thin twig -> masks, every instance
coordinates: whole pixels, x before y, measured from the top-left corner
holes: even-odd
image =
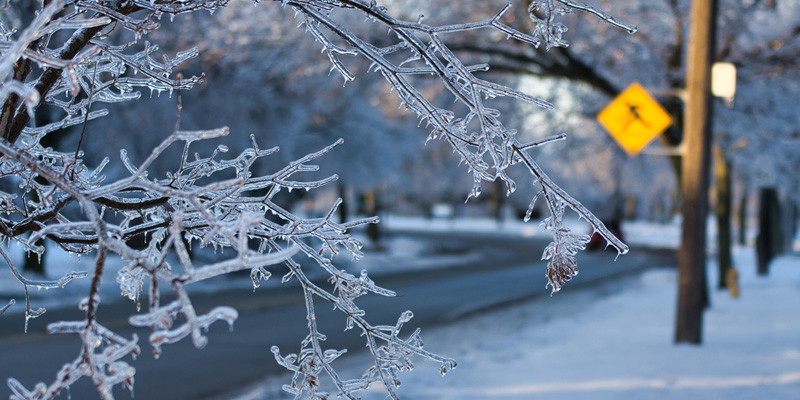
[[[77,163],[82,142],[83,141],[86,128],[89,118],[89,113],[92,103],[94,92],[95,82],[97,71],[97,67],[98,63],[96,61],[94,65],[94,70],[91,83],[91,89],[88,95],[88,105],[86,106],[84,120],[81,129],[77,146],[75,152],[74,159],[74,163]]]

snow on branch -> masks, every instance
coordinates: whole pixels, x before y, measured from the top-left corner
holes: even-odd
[[[612,16],[588,5],[576,2],[561,0],[542,0],[540,1],[531,1],[528,10],[530,18],[535,23],[535,28],[531,35],[533,36],[537,46],[544,41],[547,51],[553,47],[568,47],[568,42],[563,39],[563,34],[568,31],[568,27],[562,23],[555,20],[559,17],[571,13],[573,9],[590,13],[610,24],[616,27],[624,30],[631,34],[637,31],[636,27],[619,21]]]
[[[123,261],[115,281],[122,295],[135,302],[138,312],[127,319],[131,325],[151,328],[148,342],[155,356],[162,354],[165,345],[189,338],[197,349],[207,345],[206,328],[220,320],[233,328],[238,312],[222,305],[202,314],[195,308],[186,287],[234,271],[249,271],[254,290],[272,274],[266,267],[282,263],[288,270],[281,282],[297,281],[303,294],[309,330],[297,353],[283,355],[277,347],[271,349],[277,362],[295,374],[285,389],[297,397],[328,398],[320,383],[327,375],[340,396],[352,399],[375,382],[382,382],[391,398],[397,399],[398,373],[412,369],[415,357],[436,361],[442,374],[456,367],[455,361],[424,350],[419,330],[400,334],[414,313],[401,313],[395,325],[372,325],[356,301],[364,295],[396,296],[392,290],[377,285],[365,272],[355,275],[336,266],[334,256],[344,253],[355,259],[362,257],[362,244],[348,232],[353,228],[379,222],[376,216],[342,223],[332,220],[342,200],[337,200],[322,218],[306,218],[295,215],[274,199],[282,191],[318,189],[339,179],[336,175],[308,180],[303,174],[319,170],[313,163],[342,144],[342,139],[298,159],[270,174],[255,170],[255,162],[276,153],[277,148],[261,149],[252,135],[249,147],[228,158],[229,148],[221,143],[212,152],[189,152],[194,142],[218,140],[229,134],[228,128],[190,131],[180,129],[180,94],[176,129],[142,161],[121,150],[119,162],[128,175],[111,181],[103,174],[110,158],[93,167],[85,164],[81,148],[63,151],[41,145],[44,137],[71,126],[81,125],[81,139],[90,120],[107,116],[109,111],[91,109],[98,103],[113,103],[139,99],[143,88],[158,93],[190,89],[204,77],[173,75],[178,66],[198,55],[197,48],[158,57],[159,47],[142,38],[161,27],[161,17],[203,10],[213,12],[229,3],[225,0],[52,0],[19,32],[0,23],[0,179],[7,179],[16,190],[0,191],[0,238],[21,244],[26,250],[41,253],[37,240],[45,238],[73,254],[93,255],[95,262],[92,272],[71,272],[55,282],[24,278],[4,252],[0,254],[25,291],[26,322],[45,311],[31,309],[28,287],[64,287],[72,278],[90,277],[88,296],[79,305],[86,318],[49,324],[48,332],[78,334],[82,344],[78,356],[58,371],[52,384],[36,383],[31,390],[12,377],[7,381],[15,400],[51,399],[82,377],[91,379],[102,399],[113,399],[112,388],[119,384],[132,390],[135,370],[126,359],[141,353],[137,337],[125,338],[104,327],[97,318],[103,273],[110,259]],[[523,33],[501,21],[510,4],[488,20],[437,26],[394,18],[386,8],[365,0],[279,0],[299,14],[308,32],[318,41],[332,66],[347,81],[355,79],[345,57],[364,56],[392,87],[404,105],[431,129],[429,138],[447,141],[473,174],[474,185],[467,199],[480,195],[482,182],[502,180],[511,195],[517,187],[507,172],[514,165],[526,170],[551,214],[542,225],[554,236],[542,257],[548,260],[547,277],[554,292],[577,273],[576,253],[584,247],[587,237],[573,234],[561,224],[567,207],[583,218],[621,254],[628,250],[595,216],[551,180],[528,153],[531,148],[563,139],[563,135],[523,144],[517,138],[517,131],[504,126],[500,112],[487,104],[494,97],[508,97],[549,110],[552,104],[509,87],[477,78],[474,73],[488,70],[489,65],[467,65],[444,43],[442,36],[490,28],[511,39],[546,48],[567,45],[561,36],[567,29],[555,19],[573,9],[587,12],[628,31],[636,30],[589,6],[567,0],[532,1],[528,13],[537,25],[533,33]],[[315,309],[318,300],[332,305],[343,314],[346,329],[359,329],[375,361],[359,378],[343,379],[331,364],[347,350],[324,347],[325,336],[317,324]],[[372,40],[355,30],[352,22],[339,22],[339,13],[366,15],[370,32],[390,32],[391,42]],[[433,80],[454,97],[455,106],[439,107],[418,89]],[[156,177],[152,167],[172,145],[183,146],[171,172]],[[192,245],[224,250],[217,260],[204,263],[192,256]],[[59,112],[41,126],[31,126],[42,105]],[[319,284],[307,278],[310,267],[327,275],[329,284]],[[175,300],[161,304],[164,294]]]
[[[355,51],[372,62],[372,70],[380,72],[401,99],[403,105],[414,113],[432,129],[428,140],[439,138],[449,143],[472,173],[474,184],[468,198],[480,196],[482,182],[500,179],[506,184],[509,195],[516,190],[516,182],[509,177],[506,170],[519,163],[531,173],[535,185],[539,185],[555,223],[543,225],[554,237],[554,254],[544,254],[549,261],[547,277],[554,291],[558,291],[566,280],[577,273],[577,266],[565,261],[574,260],[573,249],[581,247],[582,236],[565,235],[567,228],[559,223],[564,214],[556,211],[566,205],[584,219],[621,254],[627,253],[628,247],[617,238],[587,209],[552,181],[533,159],[527,150],[539,144],[521,143],[516,136],[517,131],[505,127],[498,111],[487,106],[486,100],[501,96],[514,98],[547,110],[552,109],[552,104],[508,87],[476,78],[473,72],[479,69],[467,67],[443,41],[440,35],[485,28],[493,28],[507,35],[509,39],[518,40],[534,45],[545,43],[547,48],[567,45],[560,35],[567,29],[554,19],[575,9],[588,12],[630,32],[636,28],[621,23],[594,8],[574,2],[548,0],[532,2],[528,12],[538,26],[531,35],[523,33],[503,24],[499,19],[511,6],[506,6],[493,19],[454,25],[434,26],[397,20],[388,14],[385,8],[363,1],[344,0],[336,2],[284,1],[302,15],[310,33],[323,44],[323,51],[330,54],[333,42],[320,27],[341,39],[351,47],[349,54]],[[378,45],[346,28],[334,18],[332,8],[361,10],[374,23],[384,25],[398,41],[390,45]],[[414,77],[431,75],[453,95],[457,104],[465,105],[466,111],[439,108],[422,94]],[[337,61],[333,66],[348,80],[352,80],[352,74]]]
[[[75,278],[82,278],[87,276],[87,272],[72,272],[67,274],[55,281],[49,281],[33,280],[25,278],[15,266],[5,252],[0,248],[0,254],[16,279],[23,285],[26,306],[25,317],[25,332],[27,332],[28,324],[30,319],[39,317],[45,313],[47,309],[41,308],[35,310],[31,310],[29,293],[28,291],[29,287],[34,287],[38,289],[63,288]],[[13,299],[9,304],[4,307],[0,313],[1,314],[14,303]],[[36,254],[41,258],[41,253]]]
[[[27,153],[6,142],[0,142],[5,164],[20,163],[20,175],[40,176],[55,183],[41,183],[29,178],[29,188],[42,198],[61,199],[64,194],[80,200],[84,212],[97,214],[97,206],[103,207],[106,216],[96,222],[70,220],[58,208],[58,202],[29,203],[27,215],[39,215],[37,225],[13,218],[1,218],[7,232],[19,231],[20,223],[33,234],[28,243],[45,236],[72,252],[88,252],[87,246],[103,254],[116,254],[128,263],[119,272],[116,280],[122,292],[140,307],[146,295],[147,311],[130,317],[133,326],[146,326],[152,329],[149,339],[154,355],[160,355],[164,345],[189,337],[197,348],[203,348],[208,340],[203,333],[213,322],[222,320],[232,326],[238,315],[231,307],[217,307],[204,314],[197,313],[186,289],[188,285],[240,270],[250,270],[254,288],[271,275],[264,267],[283,262],[291,269],[287,279],[295,277],[302,283],[304,292],[332,301],[374,341],[386,336],[374,333],[353,300],[368,293],[392,296],[393,292],[378,287],[364,274],[358,278],[335,267],[330,257],[344,250],[356,258],[361,256],[361,243],[346,232],[353,227],[378,221],[375,217],[342,224],[332,221],[339,199],[325,217],[308,219],[297,217],[274,203],[273,197],[283,190],[310,190],[334,181],[336,177],[306,181],[293,178],[298,174],[319,169],[309,163],[333,150],[341,141],[296,160],[273,174],[259,175],[250,170],[256,159],[274,154],[277,149],[261,150],[256,145],[229,159],[221,158],[228,150],[220,147],[209,156],[189,158],[189,142],[224,136],[227,128],[203,131],[177,131],[160,144],[147,159],[137,166],[123,154],[122,158],[130,167],[131,176],[107,183],[95,178],[99,173],[84,168],[75,178],[65,194],[60,186],[72,160],[50,164],[46,159],[59,157],[37,144]],[[123,367],[119,359],[131,351],[102,352],[104,359],[93,359],[98,352],[91,343],[85,343],[83,352],[51,386],[38,385],[30,392],[18,382],[11,383],[17,398],[26,399],[57,392],[85,374],[97,382],[126,382],[132,375],[119,379],[106,376],[112,364]],[[91,311],[99,306],[98,282],[93,279],[92,291],[85,305],[87,321],[51,324],[50,332],[78,333],[84,341],[106,332],[98,324]],[[177,169],[163,179],[148,179],[146,171],[148,166],[172,144],[183,141],[187,145]],[[300,264],[291,259],[299,251],[315,261],[331,275],[332,288],[326,290],[307,279]],[[185,242],[234,250],[234,254],[222,260],[204,265],[195,265]],[[23,286],[64,286],[71,278],[85,274],[71,274],[57,282],[30,281],[18,276]],[[145,249],[132,248],[128,241],[137,235],[150,239]],[[174,292],[177,300],[161,305],[162,289]],[[429,353],[410,345],[398,346],[426,357]],[[94,277],[98,276],[107,256],[100,255]],[[237,179],[213,179],[230,170]],[[185,321],[177,327],[174,322],[179,313]],[[111,391],[100,385],[97,390],[104,396]],[[320,248],[312,247],[307,239],[317,239]],[[211,184],[199,185],[197,180],[210,178]],[[251,247],[252,239],[261,242],[257,249]],[[320,335],[313,325],[310,336]],[[309,319],[314,321],[313,306],[309,311]],[[255,196],[247,194],[262,191],[265,195]],[[40,159],[29,154],[42,154]]]

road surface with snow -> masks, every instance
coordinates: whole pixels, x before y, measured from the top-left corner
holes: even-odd
[[[394,323],[398,315],[409,308],[416,315],[406,329],[423,328],[423,335],[428,328],[452,322],[473,314],[539,296],[549,296],[549,290],[545,289],[544,264],[538,260],[545,242],[540,239],[511,236],[464,234],[416,234],[391,240],[425,244],[425,250],[408,258],[389,256],[382,262],[406,262],[414,265],[386,267],[382,274],[380,262],[365,262],[377,283],[396,291],[401,298],[363,297],[361,303],[373,323]],[[145,343],[149,331],[128,327],[127,316],[135,312],[133,305],[127,302],[106,303],[100,309],[99,318],[110,328],[127,337],[137,333],[144,352],[132,365],[136,368],[135,398],[197,399],[216,396],[284,371],[275,362],[268,348],[275,343],[285,352],[296,352],[301,339],[307,335],[305,314],[298,288],[285,285],[257,290],[223,290],[216,293],[196,293],[192,299],[199,310],[222,304],[234,306],[241,313],[232,333],[226,325],[218,322],[209,332],[209,344],[202,350],[193,349],[189,340],[165,347],[160,360],[153,360]],[[3,324],[0,348],[4,362],[0,363],[0,376],[14,376],[30,388],[37,380],[50,380],[61,365],[73,359],[78,351],[77,338],[48,336],[42,332],[50,318],[81,319],[80,313],[68,314],[62,310],[50,310],[44,317],[31,321],[31,332],[23,335],[17,326]],[[614,261],[615,252],[582,253],[580,260],[581,274],[569,285],[578,286],[648,267],[674,264],[673,255],[670,251],[638,251]],[[358,351],[364,343],[356,332],[343,332],[344,318],[327,307],[318,306],[318,320],[331,346]],[[72,398],[90,399],[97,397],[89,382],[83,379],[71,387]],[[121,389],[117,398],[128,398]]]

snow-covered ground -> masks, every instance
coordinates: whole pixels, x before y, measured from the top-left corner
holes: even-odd
[[[783,256],[775,262],[768,277],[755,277],[751,249],[739,249],[737,254],[742,290],[741,298],[732,299],[728,292],[712,291],[712,308],[705,313],[703,346],[672,344],[676,297],[676,271],[671,269],[651,270],[638,277],[592,289],[571,293],[567,288],[552,299],[539,300],[503,311],[469,319],[453,325],[423,332],[427,348],[459,359],[459,367],[442,379],[438,376],[434,365],[422,365],[404,378],[400,393],[406,399],[794,399],[800,398],[800,256]],[[383,399],[380,388],[373,388],[364,399]],[[349,371],[340,370],[343,376],[359,371],[355,366]],[[717,277],[711,272],[712,283]],[[359,362],[369,362],[364,356]]]
[[[413,372],[401,376],[400,396],[405,399],[703,399],[800,399],[800,255],[784,255],[774,261],[768,277],[755,276],[755,255],[750,247],[735,249],[735,262],[740,275],[741,297],[733,299],[727,291],[711,290],[712,307],[705,313],[704,342],[701,346],[672,344],[676,299],[676,269],[654,269],[637,276],[591,288],[571,290],[567,287],[554,297],[540,299],[502,311],[470,318],[448,326],[422,331],[427,349],[458,359],[459,366],[445,377],[439,377],[436,365],[421,362]],[[626,228],[626,234],[650,244],[674,244],[678,230],[673,226],[653,226],[634,224]],[[290,378],[274,377],[238,395],[237,400],[258,400],[291,398],[279,389]],[[337,368],[343,378],[357,377],[370,361],[368,354],[362,353],[343,360]],[[364,399],[384,399],[387,393],[377,386],[362,394]],[[717,283],[716,264],[711,258],[708,263],[710,284]]]

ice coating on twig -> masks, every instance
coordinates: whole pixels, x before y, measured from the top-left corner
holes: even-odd
[[[568,45],[562,36],[567,28],[556,19],[574,10],[587,12],[631,33],[636,29],[592,7],[577,2],[547,0],[531,2],[528,12],[535,25],[534,33],[526,34],[502,23],[500,17],[509,9],[510,3],[492,19],[469,23],[441,26],[426,25],[420,21],[413,23],[394,18],[382,7],[357,1],[344,1],[342,8],[352,7],[366,13],[374,23],[384,25],[397,39],[395,43],[379,46],[343,27],[332,16],[331,10],[314,3],[288,1],[282,2],[293,7],[304,17],[304,24],[334,62],[333,67],[349,80],[351,75],[338,60],[341,51],[333,51],[331,36],[339,36],[361,55],[372,61],[372,70],[381,73],[407,109],[415,113],[431,130],[428,140],[439,139],[446,141],[473,175],[473,187],[467,199],[480,196],[483,182],[500,180],[505,182],[509,195],[518,187],[506,172],[513,166],[519,165],[528,170],[557,222],[559,226],[563,213],[557,215],[552,212],[568,207],[589,223],[593,231],[605,238],[621,255],[627,253],[628,247],[617,238],[591,212],[552,181],[533,159],[528,150],[539,145],[565,139],[564,134],[532,143],[521,143],[516,136],[516,130],[504,127],[499,111],[487,106],[486,100],[500,96],[509,97],[547,109],[553,108],[549,103],[504,86],[477,78],[473,73],[475,69],[464,65],[457,55],[447,47],[441,35],[483,28],[492,28],[504,33],[508,38],[538,46],[544,43],[546,48]],[[555,250],[547,275],[551,282],[564,282],[577,273],[574,257],[562,257],[562,250],[574,248],[565,246],[563,228],[547,230],[553,235]],[[419,76],[432,76],[451,93],[461,108],[444,109],[436,106],[418,90]],[[551,274],[557,270],[563,271],[557,276]],[[562,267],[553,269],[554,264]]]
[[[220,143],[211,153],[191,154],[193,142],[220,139],[229,129],[180,130],[180,112],[174,131],[142,161],[122,150],[119,162],[129,175],[107,183],[103,170],[111,162],[108,158],[96,166],[85,165],[81,148],[63,152],[40,145],[45,135],[108,115],[108,111],[91,109],[98,103],[116,103],[140,98],[142,89],[161,94],[190,89],[204,77],[173,75],[179,65],[199,54],[196,48],[158,57],[159,46],[142,38],[161,27],[160,17],[204,10],[212,12],[227,4],[227,0],[181,0],[75,1],[53,0],[19,33],[0,24],[0,99],[5,105],[0,124],[0,178],[14,179],[20,192],[0,192],[0,236],[41,255],[37,240],[45,238],[71,253],[95,255],[93,272],[71,273],[55,281],[33,281],[22,276],[5,255],[6,263],[26,290],[26,322],[45,312],[30,306],[27,287],[62,287],[76,277],[91,276],[89,295],[79,306],[87,314],[83,321],[58,322],[48,326],[49,332],[78,334],[83,345],[77,358],[57,372],[53,384],[37,383],[29,390],[12,377],[8,382],[14,400],[52,398],[82,376],[93,380],[101,399],[113,398],[112,387],[119,384],[132,389],[135,370],[124,358],[140,354],[136,337],[125,339],[102,326],[97,319],[103,272],[110,254],[125,260],[114,281],[123,295],[136,303],[138,312],[128,319],[133,325],[150,327],[149,345],[157,356],[166,344],[189,338],[199,349],[208,342],[203,331],[218,320],[232,326],[239,313],[223,305],[198,314],[186,286],[236,271],[249,271],[254,289],[272,275],[265,267],[282,262],[288,270],[281,281],[297,280],[303,292],[309,331],[297,354],[283,355],[274,347],[275,360],[295,374],[286,390],[298,397],[329,398],[319,385],[326,375],[341,397],[354,398],[373,383],[382,382],[391,398],[397,398],[398,373],[412,369],[414,356],[439,362],[442,375],[457,366],[454,360],[424,350],[419,330],[401,334],[414,315],[409,311],[400,315],[395,325],[371,325],[356,300],[367,294],[394,296],[395,292],[377,285],[367,273],[353,274],[338,268],[333,257],[342,253],[360,259],[362,244],[348,233],[351,228],[379,222],[376,216],[342,223],[332,220],[342,200],[335,201],[326,215],[318,218],[301,218],[277,203],[274,196],[285,190],[314,190],[337,180],[337,175],[305,180],[302,173],[318,171],[313,162],[342,144],[341,140],[300,158],[272,173],[257,173],[252,166],[278,149],[261,149],[251,136],[251,146],[228,157],[229,147]],[[439,26],[395,19],[386,8],[367,0],[280,0],[296,11],[332,65],[347,82],[355,79],[344,57],[363,56],[372,63],[371,70],[381,74],[406,106],[431,128],[429,138],[447,141],[474,177],[470,197],[479,197],[483,181],[504,181],[510,194],[517,187],[506,171],[516,164],[529,171],[552,215],[543,224],[554,237],[542,257],[548,260],[548,279],[555,292],[578,271],[574,255],[585,243],[585,237],[572,234],[561,223],[566,207],[575,211],[622,254],[628,250],[596,217],[549,179],[527,150],[563,139],[563,135],[527,143],[519,142],[516,130],[505,127],[499,111],[488,106],[491,98],[508,97],[546,109],[553,108],[548,102],[473,75],[489,65],[465,65],[441,37],[486,28],[531,45],[564,46],[565,27],[556,20],[573,9],[587,12],[628,31],[634,30],[590,6],[561,0],[531,1],[528,15],[536,24],[534,33],[522,33],[500,20],[512,5],[508,4],[489,20]],[[323,346],[325,336],[316,322],[315,303],[321,299],[343,313],[346,329],[360,329],[375,362],[359,377],[343,380],[330,364],[346,351]],[[392,43],[372,43],[335,17],[348,12],[361,13],[375,30],[390,31]],[[165,176],[154,176],[151,166],[173,145],[184,146],[178,166]],[[457,106],[441,108],[425,97],[419,87],[430,82],[430,78],[454,96]],[[34,128],[28,123],[42,104],[64,111],[59,120]],[[192,257],[191,245],[228,249],[223,258],[202,264]],[[315,284],[306,276],[308,268],[319,268],[330,277],[326,285]],[[67,39],[57,48],[41,38],[60,33]],[[115,42],[115,29],[133,33],[131,42]],[[161,305],[164,293],[174,294],[175,300]],[[32,64],[42,73],[29,76]],[[141,246],[131,245],[135,239],[144,239]],[[297,257],[314,261],[305,266]]]

